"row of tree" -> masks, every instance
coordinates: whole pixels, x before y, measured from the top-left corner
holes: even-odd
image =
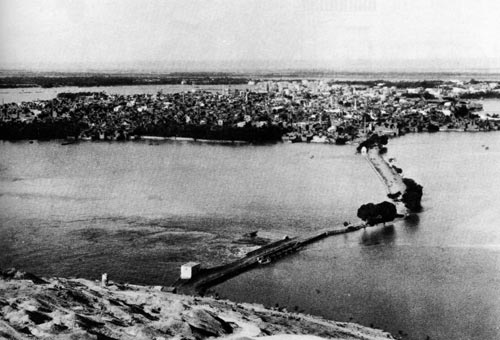
[[[105,129],[101,131],[95,129],[93,133],[89,135],[94,139],[100,139],[99,132],[104,134],[104,139],[113,139],[117,138],[120,140],[127,139],[127,136],[142,136],[147,135],[165,137],[187,137],[197,139],[238,141],[245,141],[255,143],[263,143],[281,141],[282,135],[288,131],[279,126],[272,125],[260,127],[248,126],[242,127],[224,126],[216,127],[204,125],[182,124],[173,121],[155,124],[141,125],[134,128],[126,133],[120,129]],[[0,122],[0,140],[16,140],[37,139],[41,140],[56,139],[63,139],[69,137],[78,138],[82,132],[88,131],[88,127],[75,120],[67,119],[63,120],[52,120],[48,121],[36,120],[30,123],[17,121],[12,121]]]
[[[245,141],[254,143],[273,142],[280,141],[283,134],[288,131],[281,127],[272,125],[260,127],[256,127],[248,125],[241,127],[226,126],[216,127],[204,125],[177,124],[173,123],[169,124],[163,124],[158,124],[138,127],[133,131],[132,135],[147,135],[167,137],[177,136],[178,137],[185,137],[197,139],[238,141]]]
[[[400,216],[397,212],[397,208],[393,203],[386,201],[377,204],[369,203],[361,205],[357,212],[357,216],[371,226],[381,223],[389,222]],[[423,187],[415,182],[413,179],[405,178],[403,180],[407,188],[401,200],[410,211],[417,212],[421,210],[421,199],[423,192]],[[388,197],[394,199],[401,195],[399,192],[395,194],[389,194]]]
[[[72,137],[79,137],[80,129],[77,123],[67,120],[58,120],[56,121],[33,121],[32,123],[28,123],[17,121],[0,122],[0,140],[18,140],[35,139],[40,140],[59,139],[63,139],[69,136]]]
[[[121,75],[91,74],[93,75],[72,75],[50,76],[17,76],[0,78],[0,88],[33,87],[37,86],[46,88],[68,86],[88,87],[101,86],[149,85],[193,84],[202,85],[228,85],[247,84],[250,79],[246,77],[223,75],[213,75],[215,76],[203,75],[200,76],[187,74],[186,77],[178,76],[160,76],[156,77],[139,75],[137,76],[130,75],[125,76]]]

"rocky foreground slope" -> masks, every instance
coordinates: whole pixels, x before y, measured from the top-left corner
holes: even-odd
[[[319,339],[323,338],[376,340],[392,338],[388,333],[351,323],[335,322],[307,315],[270,310],[258,305],[242,304],[205,298],[178,295],[160,291],[159,287],[150,287],[111,283],[104,288],[97,282],[82,279],[42,278],[12,269],[0,273],[0,338],[11,339],[153,339],[205,339],[209,338],[232,339]]]

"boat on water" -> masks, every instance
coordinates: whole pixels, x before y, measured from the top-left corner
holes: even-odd
[[[271,261],[272,260],[268,257],[259,257],[257,260],[258,263],[261,264],[269,264]]]

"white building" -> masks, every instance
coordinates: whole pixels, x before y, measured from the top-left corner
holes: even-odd
[[[181,279],[190,279],[198,272],[201,267],[200,263],[194,262],[189,262],[187,263],[182,265],[181,268]]]

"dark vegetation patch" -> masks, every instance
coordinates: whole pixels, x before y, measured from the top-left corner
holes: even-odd
[[[422,208],[421,204],[421,200],[423,193],[423,187],[417,183],[413,179],[407,178],[403,178],[403,181],[406,186],[406,190],[402,197],[402,201],[409,210],[413,212],[419,212]]]
[[[43,313],[36,311],[26,311],[30,320],[34,322],[36,325],[51,321],[52,319],[51,317]]]

